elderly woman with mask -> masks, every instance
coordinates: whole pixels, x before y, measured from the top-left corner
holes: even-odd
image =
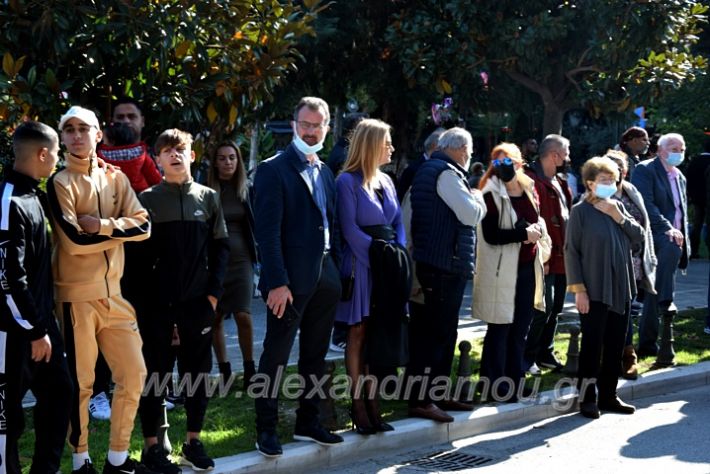
[[[632,252],[633,245],[643,245],[644,229],[632,216],[620,201],[610,199],[618,190],[619,169],[613,161],[604,157],[596,157],[587,161],[582,168],[582,179],[587,192],[582,200],[572,208],[566,234],[565,256],[568,290],[575,294],[575,303],[580,315],[582,338],[579,362],[578,381],[581,415],[590,418],[598,418],[601,410],[631,415],[636,409],[617,398],[616,388],[621,369],[621,360],[628,324],[630,302],[636,294],[636,280],[633,267]]]

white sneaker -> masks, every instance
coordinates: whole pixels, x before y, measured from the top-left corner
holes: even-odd
[[[704,334],[709,335],[710,335],[710,327],[705,327],[704,330]]]
[[[346,343],[344,342],[340,342],[336,344],[335,344],[331,342],[329,347],[330,351],[341,353],[345,352]]]
[[[527,369],[527,373],[528,373],[531,375],[536,376],[541,374],[541,370],[540,369],[536,363],[534,363]]]
[[[92,418],[99,420],[109,420],[111,417],[111,409],[109,401],[105,393],[101,392],[90,400],[89,405],[89,411]]]

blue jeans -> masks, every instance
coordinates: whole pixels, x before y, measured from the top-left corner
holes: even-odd
[[[535,276],[533,262],[519,265],[516,284],[513,322],[509,324],[488,324],[482,350],[480,376],[488,378],[492,386],[497,379],[505,376],[510,378],[514,381],[516,393],[518,385],[524,378],[526,367],[523,361],[523,353],[529,328],[533,315],[533,310],[535,287]],[[505,393],[508,389],[501,387],[500,392]]]

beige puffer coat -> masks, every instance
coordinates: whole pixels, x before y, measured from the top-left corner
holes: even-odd
[[[509,324],[513,322],[518,261],[521,243],[514,243],[503,245],[491,245],[484,240],[481,223],[477,228],[477,247],[476,270],[474,275],[473,298],[473,317],[489,323],[500,324]],[[537,256],[535,262],[535,286],[534,307],[543,312],[545,308],[544,295],[544,263],[549,259],[551,250],[551,241],[544,221],[540,216],[538,222],[544,232],[537,244]],[[490,192],[499,211],[499,226],[504,229],[512,229],[518,218],[513,208],[504,183],[492,175],[482,190],[483,194]],[[518,171],[517,179],[539,214],[539,206],[534,198],[534,181],[523,173]]]

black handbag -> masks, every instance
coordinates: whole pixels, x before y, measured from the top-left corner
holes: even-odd
[[[351,269],[351,274],[347,277],[341,278],[341,301],[350,301],[353,296],[355,277],[355,259],[353,254]]]

